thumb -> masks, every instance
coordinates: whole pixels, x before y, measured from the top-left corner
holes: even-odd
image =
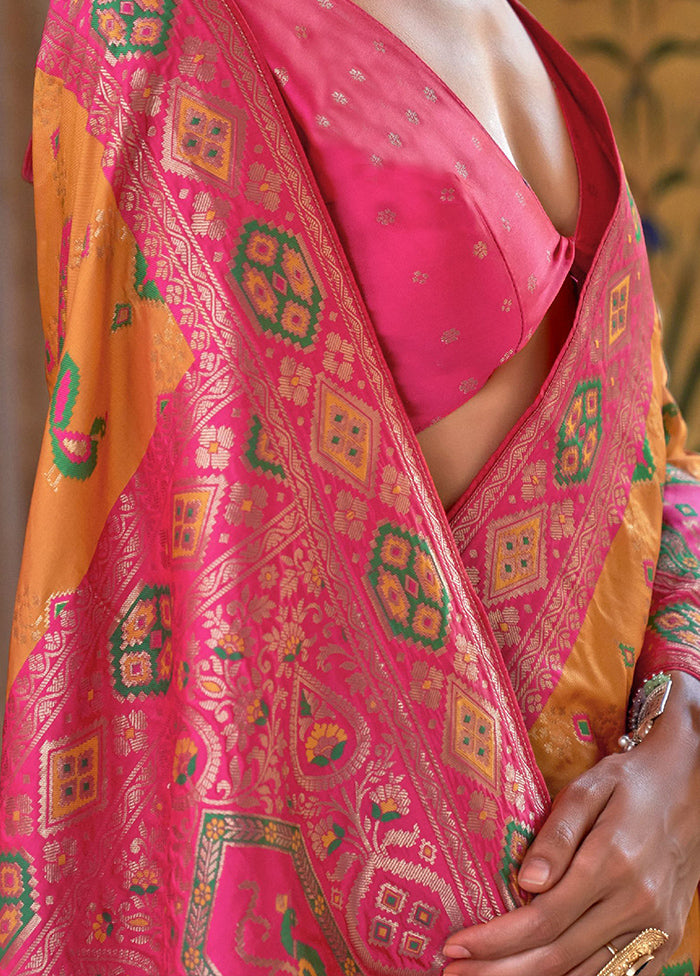
[[[611,787],[602,791],[585,777],[581,777],[559,794],[547,819],[529,848],[519,872],[518,883],[523,890],[533,893],[541,893],[550,889],[559,881],[569,867],[579,847],[594,825],[600,814],[605,807],[612,792]]]

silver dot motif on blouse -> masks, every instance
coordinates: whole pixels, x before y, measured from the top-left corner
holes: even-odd
[[[434,89],[430,87],[425,87],[423,93],[428,101],[435,102],[437,99],[437,95]]]
[[[349,72],[350,76],[356,81],[360,82],[364,82],[366,79],[364,74],[360,70],[356,68],[352,68]]]
[[[317,115],[315,120],[318,125],[325,128],[331,126],[330,120],[326,117],[322,115]]]
[[[406,117],[408,121],[415,125],[420,125],[420,119],[417,113],[410,109],[406,111]]]
[[[441,336],[441,342],[445,344],[449,344],[454,342],[459,339],[461,334],[459,330],[455,328],[450,328],[444,332]]]
[[[274,69],[274,73],[278,80],[281,85],[284,86],[288,83],[289,79],[289,74],[287,70],[283,68],[278,67]]]
[[[390,225],[395,223],[396,217],[396,213],[388,208],[381,211],[377,214],[377,221],[381,224],[385,226]]]
[[[403,144],[400,136],[397,133],[391,132],[387,134],[389,140],[396,148],[401,148]]]
[[[333,9],[334,3],[330,0],[317,0],[320,6],[325,9]]]
[[[468,171],[466,166],[463,162],[459,161],[455,163],[455,171],[460,177],[464,178],[468,178]]]
[[[338,91],[334,91],[332,94],[333,99],[340,105],[345,105],[348,103],[348,99],[342,92]]]

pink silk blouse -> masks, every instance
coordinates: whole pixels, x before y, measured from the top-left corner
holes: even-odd
[[[570,273],[579,283],[588,270],[614,206],[617,187],[611,147],[592,129],[585,103],[600,96],[572,59],[522,8],[514,4],[551,77],[568,129],[579,170],[580,206],[575,235],[563,237],[553,225],[534,191],[472,113],[418,56],[385,27],[350,0],[241,0],[241,5],[279,83],[326,204],[338,230],[411,423],[417,432],[450,413],[478,391],[497,367],[527,344]]]

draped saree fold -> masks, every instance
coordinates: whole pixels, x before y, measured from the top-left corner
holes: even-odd
[[[651,663],[698,673],[697,466],[681,449],[673,406],[665,408],[656,319],[638,216],[624,188],[581,297],[575,327],[539,397],[447,522],[343,253],[270,71],[233,0],[57,0],[51,5],[37,71],[33,163],[50,403],[18,595],[3,753],[0,867],[0,972],[85,974],[270,973],[328,974],[438,972],[446,933],[519,905],[516,869],[556,790],[610,749],[622,728],[629,691]],[[697,965],[697,930],[677,958],[691,975]]]

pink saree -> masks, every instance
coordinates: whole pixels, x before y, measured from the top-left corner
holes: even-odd
[[[56,0],[51,6],[38,65],[34,133],[34,178],[50,404],[18,593],[2,771],[0,871],[0,972],[130,976],[145,974],[286,973],[307,976],[439,972],[447,933],[519,905],[518,861],[548,810],[548,795],[615,746],[631,686],[659,665],[700,673],[696,462],[683,455],[677,413],[665,403],[654,308],[638,216],[624,188],[583,291],[574,329],[538,399],[447,522],[331,222],[269,70],[233,0]],[[696,976],[698,933],[693,919],[674,973]]]

